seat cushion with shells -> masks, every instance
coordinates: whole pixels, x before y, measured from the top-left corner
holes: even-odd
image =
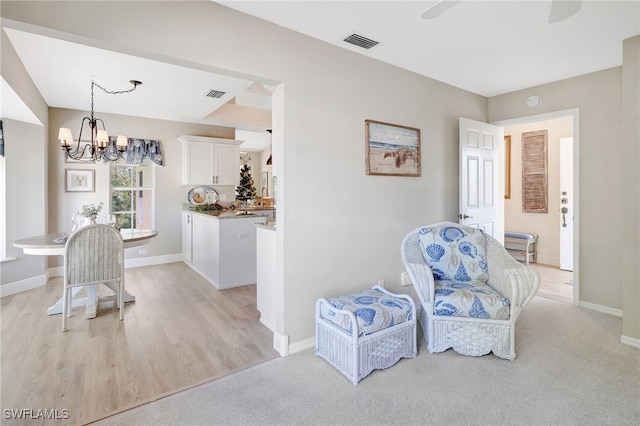
[[[488,319],[497,319],[504,320],[509,319],[510,312],[509,301],[485,283],[480,281],[463,282],[453,281],[435,281],[434,314],[438,315]]]
[[[437,226],[421,228],[418,237],[424,259],[431,268],[435,280],[442,280],[464,282],[476,281],[487,282],[489,277],[486,256],[486,245],[484,233],[478,229],[460,226]]]
[[[358,335],[363,336],[413,319],[413,306],[405,299],[391,296],[374,288],[365,290],[359,293],[342,295],[327,299],[329,303],[337,309],[350,311],[355,314],[358,328]],[[326,305],[322,305],[320,313],[321,317],[348,333],[352,333],[352,324],[347,314],[340,314],[328,309]]]

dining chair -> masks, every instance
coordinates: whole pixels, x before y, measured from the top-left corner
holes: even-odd
[[[70,235],[65,245],[64,264],[64,276],[62,322],[62,332],[67,331],[67,318],[72,316],[71,287],[94,285],[113,282],[112,288],[116,289],[117,306],[120,312],[120,320],[124,319],[124,247],[123,238],[119,231],[111,226],[103,224],[92,224],[79,229]]]

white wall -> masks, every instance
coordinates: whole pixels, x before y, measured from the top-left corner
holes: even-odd
[[[616,213],[624,211],[626,196],[620,166],[623,160],[622,149],[622,66],[610,69],[494,97],[489,99],[490,118],[492,122],[532,115],[532,110],[526,106],[526,98],[533,94],[541,95],[543,102],[534,114],[541,114],[579,108],[579,133],[576,140],[579,145],[579,233],[580,237],[579,264],[579,299],[581,304],[621,312],[622,308],[622,273],[620,235],[626,235],[625,226]]]
[[[623,325],[623,341],[628,344],[634,344],[640,348],[640,273],[640,225],[638,220],[640,214],[640,87],[640,35],[623,41],[623,109],[624,113],[623,124],[623,141],[621,166],[623,171],[621,184],[624,188],[625,200],[620,220],[628,227],[622,247],[623,251],[622,265],[623,305],[624,316]]]
[[[42,149],[41,143],[44,131],[42,126],[11,120],[3,119],[3,125],[5,144],[6,172],[6,244],[7,256],[16,260],[0,264],[0,285],[17,282],[38,276],[42,276],[45,272],[46,257],[24,255],[21,249],[14,248],[12,244],[14,240],[45,233],[45,214],[47,210],[44,187],[46,180],[46,156]],[[44,284],[45,278],[40,278],[40,284]]]
[[[524,232],[535,233],[539,235],[537,250],[538,263],[556,266],[560,265],[560,236],[559,232],[560,214],[560,138],[573,136],[573,122],[572,117],[564,118],[504,127],[504,135],[511,135],[511,199],[505,199],[505,229],[514,232]],[[547,129],[547,171],[548,193],[548,213],[524,213],[522,207],[522,133]]]
[[[42,97],[29,77],[4,32],[0,35],[2,47],[0,64],[2,76],[20,98],[26,103],[43,126],[31,124],[4,118],[3,125],[5,144],[6,172],[6,257],[15,257],[16,260],[0,264],[0,285],[4,285],[0,294],[9,294],[17,290],[44,284],[46,280],[46,259],[22,254],[21,250],[15,249],[12,244],[13,240],[44,233],[46,229],[48,194],[46,190],[47,168],[47,148],[44,142],[48,120],[47,107]],[[7,290],[6,285],[18,282],[22,283]]]

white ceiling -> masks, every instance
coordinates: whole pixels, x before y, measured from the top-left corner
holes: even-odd
[[[622,40],[640,34],[640,1],[602,1],[584,0],[579,13],[561,22],[548,24],[551,1],[497,1],[463,0],[434,20],[424,20],[420,15],[436,1],[217,1],[223,5],[327,42],[415,72],[469,91],[488,97],[622,65]],[[379,41],[378,45],[367,51],[344,42],[343,38],[354,33]]]
[[[640,33],[640,1],[584,1],[580,13],[561,22],[548,24],[551,1],[493,1],[463,0],[434,20],[423,20],[421,15],[434,1],[218,1],[224,5],[352,51],[386,62],[487,97],[622,65],[622,40]],[[3,27],[34,82],[49,106],[89,111],[91,78],[109,90],[127,90],[131,79],[144,82],[135,92],[121,95],[108,95],[95,88],[95,111],[188,122],[225,125],[230,123],[217,123],[208,116],[229,101],[261,109],[270,109],[270,93],[255,82],[220,74],[214,70],[174,65],[105,50]],[[245,150],[259,150],[268,145],[263,126],[236,126],[250,140],[252,133],[258,135],[255,146],[246,145]],[[353,32],[381,43],[368,51],[341,41]],[[7,107],[12,91],[2,83],[3,116],[11,118]],[[218,100],[204,96],[211,89],[225,91],[226,95]],[[60,58],[69,58],[72,66],[49,66],[60,63]]]
[[[91,80],[111,91],[129,90],[132,86],[128,80],[138,80],[143,83],[134,92],[117,95],[107,94],[97,87],[94,88],[94,109],[96,113],[109,113],[185,122],[234,127],[242,130],[242,140],[246,141],[240,148],[246,151],[260,151],[269,145],[266,127],[249,123],[227,121],[230,114],[225,114],[225,121],[218,121],[211,114],[228,103],[266,110],[271,110],[271,92],[253,81],[222,75],[214,72],[137,57],[10,28],[3,27],[32,80],[49,106],[87,111],[91,109]],[[1,116],[22,121],[37,122],[35,116],[27,114],[28,110],[3,79]],[[71,60],[73,65],[50,66],[61,63],[60,58],[92,58],[88,60]],[[219,98],[213,98],[205,96],[211,89],[227,93]]]

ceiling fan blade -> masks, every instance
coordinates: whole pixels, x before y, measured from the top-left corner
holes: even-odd
[[[423,19],[433,19],[439,16],[454,6],[462,0],[440,0],[425,10],[421,15]]]
[[[551,6],[549,18],[549,23],[553,23],[562,21],[576,14],[580,11],[582,4],[582,0],[553,0]]]

